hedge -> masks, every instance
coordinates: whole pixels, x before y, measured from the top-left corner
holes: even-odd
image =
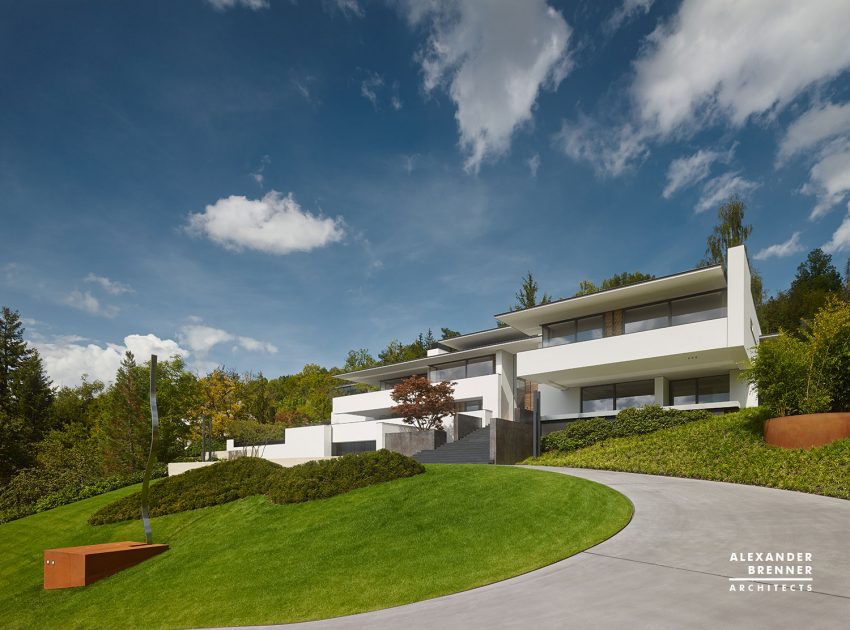
[[[423,473],[426,469],[413,459],[397,453],[381,451],[347,455],[339,458],[309,462],[287,469],[262,458],[246,457],[220,462],[167,478],[151,487],[150,516],[158,516],[221,504],[254,495],[265,494],[275,503],[294,503],[330,497],[373,484]],[[90,517],[89,524],[96,525],[139,518],[141,495],[137,492],[103,507]]]
[[[548,434],[542,438],[541,445],[543,451],[571,452],[608,439],[645,434],[707,418],[712,414],[704,410],[687,410],[665,409],[658,405],[650,405],[639,408],[629,408],[622,410],[612,421],[601,418],[578,420],[569,425],[565,429]]]

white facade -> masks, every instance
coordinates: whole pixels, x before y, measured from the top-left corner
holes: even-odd
[[[718,410],[742,408],[756,404],[755,394],[738,375],[759,341],[761,333],[750,289],[750,271],[744,246],[729,249],[727,265],[704,268],[495,316],[503,326],[442,341],[425,358],[340,375],[355,392],[334,398],[332,415],[327,425],[287,429],[286,444],[267,446],[263,456],[270,459],[331,456],[356,451],[383,448],[388,433],[414,430],[392,414],[391,388],[401,379],[422,374],[434,381],[449,380],[454,384],[458,411],[480,417],[485,427],[493,417],[519,421],[520,407],[526,408],[517,387],[522,384],[541,393],[539,414],[544,434],[578,418],[615,416],[622,408],[646,404]],[[356,392],[356,387],[373,390]],[[451,417],[444,422],[451,429]]]

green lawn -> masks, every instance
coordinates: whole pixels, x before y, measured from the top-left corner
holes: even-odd
[[[153,519],[154,540],[172,545],[165,554],[88,587],[53,591],[42,590],[42,550],[46,548],[144,538],[140,521],[93,527],[85,522],[94,510],[138,488],[130,487],[0,525],[0,616],[4,628],[54,627],[58,628],[109,627],[162,628],[279,623],[342,615],[402,604],[479,586],[535,569],[573,554],[606,539],[626,525],[633,511],[627,499],[610,488],[567,476],[539,471],[489,466],[430,466],[423,475],[387,482],[328,499],[299,504],[274,505],[261,495],[222,505]]]
[[[762,427],[766,412],[758,409],[750,409],[644,435],[609,440],[569,453],[549,452],[524,463],[602,469],[704,479],[781,488],[850,499],[850,438],[826,446],[807,450],[789,450],[767,445],[763,440]]]

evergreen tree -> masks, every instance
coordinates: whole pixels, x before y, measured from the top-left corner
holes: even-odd
[[[441,340],[445,340],[461,336],[461,333],[446,327],[441,327]]]
[[[23,338],[24,329],[18,311],[14,311],[4,306],[0,312],[0,411],[8,415],[12,415],[14,411],[14,389],[15,373],[30,353]]]
[[[523,278],[520,289],[515,295],[516,303],[510,307],[510,311],[517,311],[549,303],[553,300],[545,291],[538,301],[538,295],[539,287],[531,272],[529,270]]]
[[[144,469],[150,440],[150,428],[149,407],[147,396],[148,383],[140,373],[133,354],[127,351],[117,372],[114,384],[110,387],[103,422],[104,448],[104,462],[108,473],[129,473]]]

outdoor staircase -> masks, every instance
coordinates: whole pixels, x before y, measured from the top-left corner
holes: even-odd
[[[474,431],[463,438],[446,444],[433,450],[420,451],[412,457],[421,463],[443,463],[450,464],[454,463],[477,464],[490,464],[490,428],[488,426]]]

